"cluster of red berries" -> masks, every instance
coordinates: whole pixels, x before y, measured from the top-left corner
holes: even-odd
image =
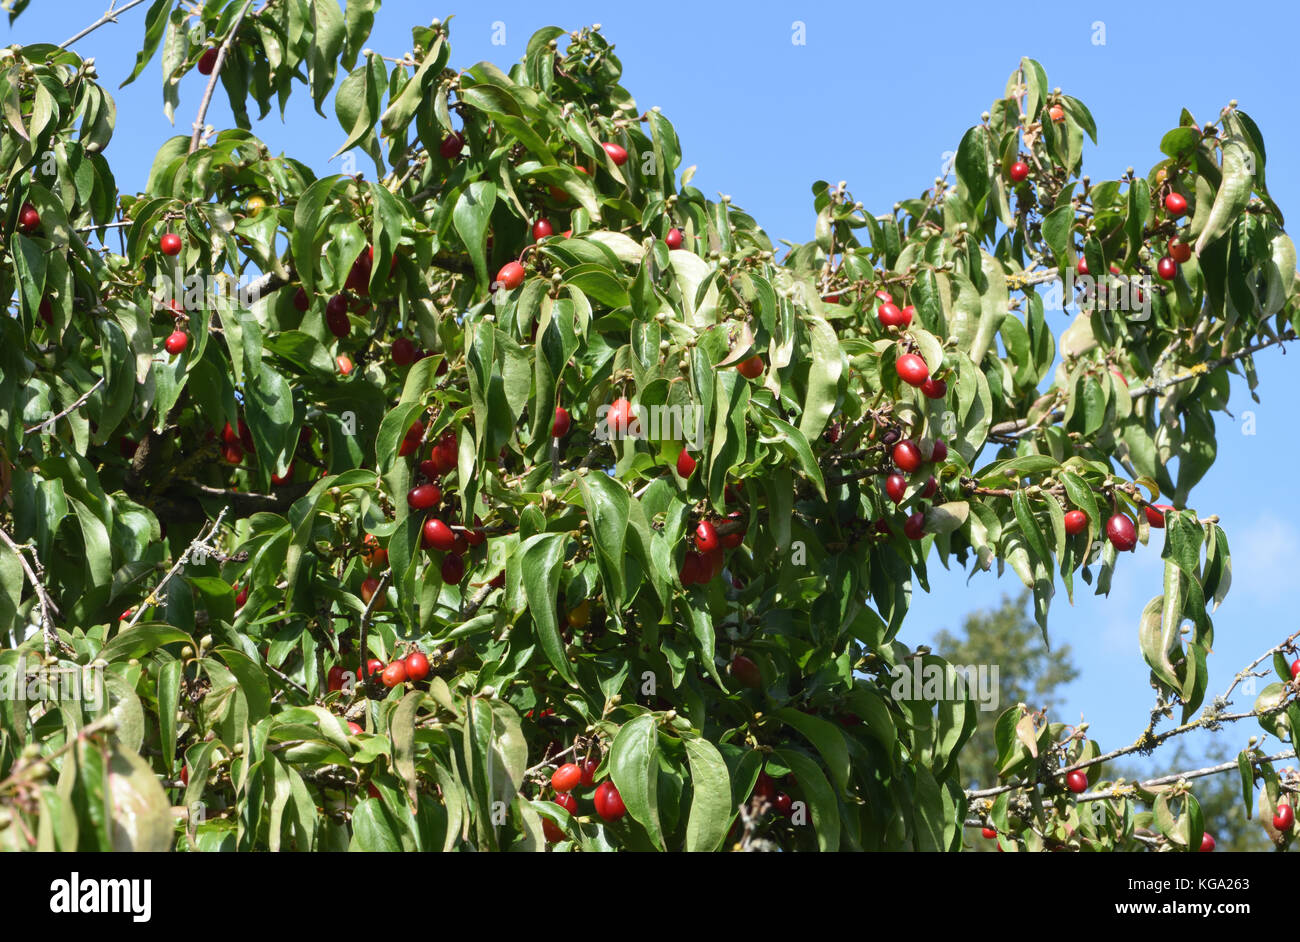
[[[591,798],[597,815],[607,823],[616,822],[626,815],[626,807],[617,788],[609,778],[596,785],[595,776],[600,762],[594,758],[588,758],[579,763],[568,762],[558,767],[551,777],[551,786],[556,794],[553,801],[571,815],[576,815],[579,807],[577,797],[572,793],[579,788],[587,789],[596,786]],[[545,839],[550,843],[556,843],[564,839],[563,829],[551,819],[543,817],[542,822]]]
[[[729,515],[727,522],[737,527],[722,535],[711,520],[703,520],[697,525],[691,535],[694,549],[686,552],[679,574],[680,581],[683,586],[708,583],[717,578],[722,572],[724,561],[724,549],[733,549],[741,545],[745,536],[744,513],[737,511]],[[680,474],[682,466],[681,456],[679,456],[678,469]]]

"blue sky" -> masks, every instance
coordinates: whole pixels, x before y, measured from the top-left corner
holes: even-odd
[[[533,30],[551,24],[570,28],[600,22],[624,64],[624,83],[644,109],[657,104],[674,123],[684,145],[685,165],[699,166],[693,183],[709,194],[728,193],[776,238],[804,241],[812,237],[811,183],[844,180],[867,208],[878,213],[928,187],[962,134],[998,96],[1022,54],[1040,60],[1052,84],[1087,103],[1099,127],[1099,146],[1084,148],[1085,171],[1095,180],[1116,178],[1130,165],[1142,173],[1159,158],[1158,142],[1185,107],[1204,121],[1234,97],[1264,131],[1271,193],[1281,208],[1300,219],[1300,185],[1284,171],[1300,166],[1300,141],[1289,74],[1300,11],[1273,4],[1266,15],[1235,16],[1220,3],[1185,2],[1147,6],[1090,0],[1072,4],[836,4],[809,2],[698,4],[476,2],[452,21],[452,66],[464,68],[485,58],[505,66],[519,59]],[[1219,461],[1192,496],[1199,512],[1221,516],[1233,550],[1233,589],[1217,615],[1211,692],[1226,690],[1233,673],[1296,628],[1290,592],[1300,541],[1287,467],[1296,461],[1300,372],[1290,366],[1300,349],[1288,357],[1273,349],[1258,356],[1261,404],[1251,402],[1243,381],[1234,383],[1233,418],[1219,417]],[[1082,677],[1067,690],[1064,721],[1086,716],[1103,747],[1126,745],[1142,730],[1152,698],[1136,639],[1142,605],[1161,590],[1160,546],[1153,544],[1121,560],[1108,600],[1080,594],[1071,609],[1060,592],[1051,617],[1052,638],[1071,644]],[[108,152],[122,191],[142,188],[155,150],[169,135],[187,133],[203,89],[197,74],[183,82],[176,129],[163,118],[158,61],[133,85],[115,92],[119,131]],[[917,644],[1020,587],[1014,576],[947,574],[934,563],[931,596],[917,595],[903,639]],[[345,137],[335,119],[318,117],[299,88],[283,125],[275,113],[255,130],[275,152],[286,150],[324,174],[338,170],[326,162]],[[129,72],[143,32],[143,4],[77,44],[78,51],[97,60],[102,82],[112,90]],[[61,41],[99,16],[107,0],[37,1],[8,32],[7,42]],[[409,26],[457,11],[410,0],[385,2],[369,44],[382,53],[398,56],[410,46]],[[207,119],[221,128],[232,124],[221,91]],[[1237,748],[1260,729],[1241,725],[1219,734]],[[1245,411],[1253,412],[1255,435],[1243,434]],[[804,24],[805,45],[794,45],[795,21]],[[1059,312],[1051,323],[1060,331],[1070,320]]]

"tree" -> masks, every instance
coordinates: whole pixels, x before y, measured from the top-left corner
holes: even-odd
[[[193,68],[211,76],[192,131],[162,143],[142,194],[119,194],[107,155],[118,117],[88,58],[49,44],[5,51],[0,166],[5,174],[0,367],[0,586],[0,666],[26,699],[0,701],[0,842],[15,848],[612,848],[959,849],[967,815],[993,822],[1017,849],[1196,847],[1202,819],[1186,787],[1170,788],[1140,835],[1127,796],[1077,801],[1061,782],[1073,771],[1099,783],[1102,750],[1080,731],[1012,707],[994,730],[1001,785],[965,792],[958,760],[978,721],[975,703],[941,657],[913,652],[899,639],[914,582],[924,589],[928,562],[1013,569],[1029,589],[1043,631],[1057,576],[1070,594],[1077,574],[1104,593],[1116,565],[1163,526],[1164,590],[1143,612],[1139,637],[1162,701],[1153,717],[1196,715],[1207,691],[1212,609],[1227,593],[1231,566],[1225,533],[1187,503],[1215,455],[1214,422],[1235,371],[1254,383],[1254,353],[1293,338],[1295,250],[1265,184],[1262,135],[1235,105],[1208,123],[1183,112],[1148,176],[1089,182],[1078,157],[1094,119],[1028,58],[957,150],[955,177],[873,216],[842,185],[814,184],[815,238],[780,257],[754,218],[693,188],[672,123],[619,86],[620,62],[599,30],[541,29],[508,72],[488,63],[452,70],[447,23],[414,28],[408,53],[387,58],[365,48],[377,1],[152,2],[133,79],[161,52],[166,114],[180,107],[177,79]],[[250,128],[301,84],[376,172],[319,177],[293,156],[272,156]],[[1249,715],[1288,740],[1300,712],[1290,681],[1269,686]],[[1058,338],[1046,321],[1063,288],[1087,307]],[[220,82],[239,127],[207,129],[207,105]],[[1280,795],[1272,757],[1253,751],[1242,762]],[[922,680],[917,697],[896,686],[909,664]],[[85,676],[90,688],[51,691],[50,680]]]
[[[1044,712],[1053,712],[1058,704],[1057,689],[1078,678],[1068,643],[1049,650],[1043,646],[1038,628],[1026,614],[1029,595],[1024,593],[1014,600],[1005,596],[998,608],[968,614],[963,621],[961,638],[942,630],[936,638],[936,647],[947,662],[956,665],[995,665],[998,673],[992,679],[997,686],[981,693],[987,698],[961,759],[963,781],[970,785],[993,785],[998,781],[994,730],[998,713],[993,711],[998,707],[1023,703]]]

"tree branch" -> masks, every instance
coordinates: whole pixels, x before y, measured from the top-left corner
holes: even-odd
[[[199,548],[210,548],[208,542],[216,534],[228,510],[224,507],[208,528],[193,540],[161,580],[150,592],[144,601],[138,606],[131,619],[121,631],[127,631],[137,624],[150,604],[150,598],[156,603],[160,592],[177,572],[185,566],[193,552]]]
[[[16,555],[36,594],[41,613],[44,647],[44,654],[49,656],[51,645],[57,643],[57,636],[51,613],[58,614],[58,609],[50,598],[40,579],[21,551],[20,548],[4,530],[0,527],[0,539]],[[37,569],[43,573],[44,570],[34,547],[29,547]]]
[[[115,8],[116,0],[111,0],[109,8],[101,18],[60,44],[58,48],[64,49],[107,23],[116,23],[118,15],[140,4],[144,0],[130,0],[123,7]]]
[[[94,385],[63,411],[38,424],[24,429],[24,434],[32,434],[38,432],[47,427],[55,424],[58,420],[67,416],[82,405],[106,382],[102,376]]]
[[[254,0],[247,0],[234,21],[225,39],[219,47],[217,57],[197,114],[188,152],[192,154],[198,149],[202,134],[206,113],[210,104],[229,48],[246,14],[253,5]]]

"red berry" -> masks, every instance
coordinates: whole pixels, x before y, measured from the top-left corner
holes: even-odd
[[[625,164],[628,156],[626,150],[621,146],[617,144],[609,142],[603,142],[601,146],[614,164],[617,166],[621,166]]]
[[[399,366],[407,366],[415,361],[417,352],[414,343],[406,337],[400,337],[393,342],[390,353],[393,363]]]
[[[1079,510],[1072,510],[1065,513],[1064,518],[1064,524],[1067,535],[1076,535],[1084,531],[1088,524],[1088,519],[1085,513]]]
[[[292,479],[294,470],[294,464],[292,461],[283,474],[273,474],[271,480],[274,485],[281,485],[287,483]]]
[[[379,588],[379,580],[373,577],[368,577],[361,583],[360,590],[360,595],[364,603],[369,605]],[[375,604],[374,609],[378,610],[382,607],[384,600],[382,595]]]
[[[422,531],[422,546],[426,549],[433,549],[445,552],[453,550],[455,543],[455,534],[446,523],[435,518],[431,518],[425,522]]]
[[[1079,794],[1087,790],[1088,783],[1086,773],[1081,770],[1074,770],[1067,775],[1066,782],[1067,787],[1072,793]]]
[[[938,490],[938,483],[935,477],[930,476],[921,493],[921,497],[927,499],[932,498]]]
[[[458,132],[454,132],[446,137],[440,144],[439,149],[440,156],[447,160],[452,160],[459,156],[462,151],[464,144],[464,136]]]
[[[580,784],[582,775],[579,766],[575,763],[570,762],[562,765],[554,772],[551,778],[551,785],[556,792],[563,793],[569,792]]]
[[[588,759],[580,763],[581,779],[580,783],[582,787],[587,788],[594,786],[594,776],[599,767],[599,761],[595,759]]]
[[[696,467],[697,463],[684,447],[679,453],[676,463],[677,472],[681,477],[686,478],[690,477]]]
[[[1160,278],[1166,281],[1172,281],[1178,272],[1178,264],[1169,256],[1163,256],[1157,263],[1157,273]]]
[[[175,356],[185,350],[188,345],[189,339],[187,334],[181,330],[176,330],[167,337],[164,344],[168,353]]]
[[[930,461],[941,463],[945,461],[948,455],[948,448],[946,444],[943,440],[936,440],[933,442]]]
[[[182,243],[179,235],[172,233],[165,233],[160,240],[160,248],[163,254],[169,256],[175,256],[179,254],[182,247]]]
[[[1085,276],[1090,274],[1090,272],[1085,258],[1081,255],[1078,260],[1076,267],[1077,274]]]
[[[522,285],[525,277],[525,271],[522,265],[515,260],[506,264],[499,270],[496,281],[507,290],[513,290]]]
[[[1180,193],[1172,192],[1166,196],[1165,203],[1165,207],[1171,216],[1177,217],[1185,213],[1188,205],[1186,200]]]
[[[304,288],[300,286],[297,289],[293,298],[293,306],[300,312],[306,312],[310,307],[310,298]]]
[[[730,549],[734,549],[742,544],[746,531],[743,525],[744,517],[743,512],[737,511],[728,515],[728,520],[733,522],[742,524],[742,528],[722,535],[721,539],[723,547]]]
[[[688,551],[685,555],[679,574],[679,580],[683,587],[704,582],[704,566],[702,558],[698,553]]]
[[[565,838],[565,834],[559,825],[549,818],[542,816],[541,821],[543,834],[545,841],[552,844],[561,842]]]
[[[619,398],[612,403],[606,415],[606,425],[615,436],[622,436],[626,434],[633,417],[633,409],[630,401],[625,398]]]
[[[464,577],[465,568],[462,555],[450,551],[444,558],[440,567],[441,578],[445,584],[458,585]]]
[[[762,678],[760,669],[754,661],[743,655],[738,654],[733,657],[731,664],[731,674],[741,686],[756,690],[762,687]]]
[[[877,318],[883,326],[905,328],[911,323],[911,313],[906,313],[892,302],[885,302],[877,310]],[[908,311],[912,310],[909,305]]]
[[[990,840],[995,840],[997,837],[997,832],[994,828],[988,827],[984,827],[982,830],[983,837]]]
[[[671,228],[664,239],[666,246],[671,250],[675,250],[680,249],[684,240],[683,232],[675,228]]]
[[[211,47],[205,50],[198,61],[197,68],[200,74],[205,75],[211,75],[215,66],[218,54],[218,50]]]
[[[427,510],[440,502],[442,494],[438,485],[430,483],[417,486],[408,491],[408,506],[413,510]]]
[[[41,318],[47,325],[52,323],[53,319],[52,304],[49,297],[45,296],[41,300],[38,307],[38,313]]]
[[[764,364],[760,356],[755,355],[740,362],[737,368],[741,375],[749,379],[754,379],[761,375],[764,368]]]
[[[914,387],[921,387],[929,377],[929,369],[924,359],[918,355],[907,353],[897,358],[896,365],[896,370],[900,378],[906,383]]]
[[[1131,551],[1136,547],[1137,541],[1136,529],[1132,521],[1124,514],[1116,513],[1108,520],[1106,528],[1108,538],[1118,551]]]
[[[236,443],[232,445],[225,445],[222,450],[223,458],[228,464],[235,465],[240,464],[244,455],[244,451],[242,447]]]
[[[1165,512],[1174,509],[1172,506],[1165,504],[1157,504],[1145,507],[1144,512],[1150,527],[1161,529],[1165,527]]]
[[[1275,813],[1273,817],[1273,824],[1275,829],[1281,832],[1285,832],[1290,830],[1294,823],[1294,813],[1290,804],[1286,803],[1279,803],[1276,807]]]
[[[365,731],[360,725],[353,721],[347,721],[347,727],[350,735],[359,735]]]
[[[364,667],[358,667],[357,672],[357,677],[358,681],[364,681],[365,679],[383,671],[385,665],[378,659],[372,658],[366,661]]]
[[[347,337],[351,330],[351,324],[346,311],[346,299],[340,295],[336,295],[327,303],[326,312],[326,325],[330,332],[337,338],[341,339]]]
[[[463,532],[467,543],[471,546],[480,546],[486,539],[486,535],[482,531],[482,520],[476,515],[474,518],[474,527]]]
[[[341,690],[344,685],[346,673],[341,666],[336,665],[328,670],[327,675],[327,688],[329,692],[333,692]]]
[[[429,676],[430,666],[427,656],[421,652],[417,651],[410,654],[405,660],[406,672],[409,680],[413,682],[419,682],[424,680]]]
[[[381,675],[381,681],[385,687],[391,688],[406,682],[408,678],[406,666],[403,661],[396,661],[389,664],[383,671]]]
[[[922,392],[927,398],[934,399],[942,399],[946,396],[947,390],[947,385],[946,381],[927,378],[920,388]]]
[[[778,792],[773,802],[774,808],[777,814],[787,818],[791,817],[793,813],[793,803],[791,797],[786,793],[782,792]]]
[[[1216,842],[1214,837],[1208,832],[1204,832],[1202,838],[1200,848],[1200,852],[1205,853],[1214,851],[1216,847]]]
[[[25,234],[29,234],[34,231],[40,226],[41,220],[39,213],[30,202],[24,202],[20,210],[18,218],[18,225],[19,231]]]
[[[566,409],[562,407],[557,407],[555,411],[552,430],[552,436],[555,438],[562,438],[567,434],[571,427],[571,419],[570,415]]]
[[[355,367],[350,357],[345,354],[340,354],[336,359],[336,364],[339,371],[343,376],[349,376]]]
[[[919,540],[923,538],[924,534],[924,512],[918,511],[909,516],[904,525],[904,533],[907,538],[911,540]]]
[[[916,444],[908,439],[896,443],[892,453],[893,461],[903,472],[910,473],[917,471],[923,462],[920,450]]]
[[[1029,166],[1022,161],[1016,161],[1011,166],[1009,170],[1010,179],[1014,182],[1018,183],[1023,181],[1028,178],[1030,171]]]
[[[416,420],[408,429],[399,448],[399,456],[405,457],[415,452],[419,447],[424,437],[425,426],[422,421]]]
[[[597,788],[594,798],[595,808],[599,816],[607,822],[613,822],[622,818],[626,812],[625,805],[615,785],[610,781],[606,780]]]
[[[886,479],[885,487],[886,493],[896,505],[902,501],[906,488],[906,479],[900,474],[894,473],[889,475]]]
[[[1167,248],[1168,254],[1175,262],[1181,264],[1190,260],[1192,253],[1192,248],[1188,243],[1179,241],[1176,237],[1171,237],[1168,242]]]
[[[578,811],[578,803],[576,797],[570,793],[566,792],[561,792],[554,797],[553,801],[571,815],[576,815]]]
[[[1293,662],[1290,669],[1291,676],[1293,680],[1300,678],[1300,660]]]
[[[248,587],[236,587],[237,593],[235,599],[236,608],[241,607],[246,603],[248,596]]]
[[[458,444],[454,432],[447,430],[440,438],[432,450],[431,459],[435,464],[439,474],[446,473],[456,468],[458,461]]]
[[[551,236],[553,233],[553,228],[549,220],[542,218],[537,221],[533,227],[533,237],[535,241],[539,241],[544,238]]]
[[[714,525],[706,520],[699,523],[694,532],[694,539],[697,550],[701,553],[710,553],[720,547],[719,539]]]

